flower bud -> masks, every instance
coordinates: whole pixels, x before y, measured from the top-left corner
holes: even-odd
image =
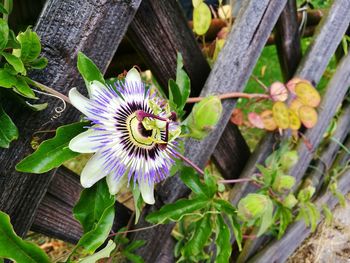
[[[238,216],[243,222],[254,220],[262,216],[265,212],[268,206],[271,201],[266,195],[252,193],[250,194],[240,200],[238,204]]]
[[[309,186],[301,190],[298,194],[298,200],[301,202],[305,202],[309,201],[315,192],[315,187],[311,186]]]
[[[298,201],[294,195],[294,194],[291,193],[287,196],[286,196],[282,203],[283,205],[284,206],[290,209],[291,209],[296,205]]]
[[[192,111],[187,120],[188,127],[190,131],[192,137],[199,140],[204,138],[213,130],[215,126],[218,122],[221,116],[222,111],[222,107],[221,102],[219,98],[215,96],[210,96],[205,98],[194,106]]]
[[[293,150],[285,152],[281,157],[280,160],[281,167],[283,171],[287,171],[295,165],[298,161],[298,155],[297,151]]]
[[[294,186],[295,182],[295,178],[291,176],[287,175],[280,175],[278,176],[277,176],[272,186],[272,189],[275,191],[279,193],[283,193],[288,191]]]

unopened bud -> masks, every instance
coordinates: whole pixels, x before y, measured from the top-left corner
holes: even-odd
[[[281,157],[280,160],[281,167],[283,171],[287,171],[295,165],[298,161],[298,155],[297,151],[293,150],[285,152]]]
[[[295,182],[295,178],[291,176],[287,175],[279,175],[281,176],[277,176],[272,186],[273,190],[279,193],[283,193],[289,191],[294,186]]]
[[[215,96],[211,96],[205,98],[194,106],[192,111],[187,120],[188,127],[190,131],[191,137],[198,139],[203,139],[213,130],[215,126],[218,122],[221,116],[222,110],[222,106],[221,102],[219,98]]]
[[[286,199],[284,199],[282,204],[284,204],[282,205],[288,208],[291,209],[296,205],[298,201],[294,195],[295,194],[289,194],[289,195],[284,198]]]
[[[252,193],[250,194],[240,200],[238,204],[238,216],[243,222],[254,220],[262,216],[265,212],[271,201],[266,195]]]
[[[301,202],[305,202],[309,201],[315,192],[315,187],[311,186],[309,186],[301,190],[298,194],[298,200]]]

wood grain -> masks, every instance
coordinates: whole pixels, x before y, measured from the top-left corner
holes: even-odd
[[[48,58],[49,64],[45,70],[38,72],[33,72],[29,75],[34,79],[53,88],[65,94],[74,86],[78,86],[82,92],[83,88],[83,82],[77,71],[76,62],[78,51],[82,51],[92,58],[104,73],[114,54],[117,47],[123,36],[139,5],[140,0],[111,1],[101,0],[68,0],[64,1],[56,0],[48,0],[41,14],[35,29],[41,38],[43,49],[43,55]],[[49,108],[41,112],[31,112],[9,102],[5,105],[12,118],[20,130],[20,138],[12,144],[9,150],[0,149],[0,159],[2,164],[0,174],[0,209],[10,215],[15,231],[22,236],[28,231],[34,219],[35,212],[41,201],[52,178],[53,172],[39,175],[34,175],[19,173],[14,170],[15,165],[25,156],[31,152],[30,143],[34,132],[41,129],[46,129],[50,130],[56,128],[60,122],[67,123],[77,120],[79,116],[79,112],[72,108],[66,110],[58,122],[50,122],[43,128],[43,124],[49,121],[57,106],[62,106],[59,100],[50,100]]]
[[[41,202],[37,210],[31,230],[40,233],[72,243],[76,244],[83,232],[80,224],[73,216],[73,207],[78,200],[81,192],[83,189],[80,183],[79,176],[63,166],[57,169],[44,197]],[[119,202],[116,202],[115,210],[117,211],[112,230],[116,231],[122,227],[126,226],[131,216],[132,212]]]
[[[262,49],[286,2],[287,1],[245,1],[224,47],[217,60],[201,93],[201,97],[211,94],[221,94],[230,91],[242,91],[248,79]],[[232,109],[235,105],[235,101],[229,100],[223,101],[223,116],[215,129],[207,138],[200,142],[190,140],[186,142],[186,156],[202,168],[209,159],[214,150],[216,145],[219,140],[230,117]],[[142,239],[147,240],[147,244],[138,251],[146,262],[160,262],[161,255],[172,255],[172,245],[164,246],[171,237],[170,236],[172,225],[157,227],[134,234],[132,239]],[[173,202],[189,193],[188,189],[184,186],[178,177],[174,176],[165,181],[158,189],[157,205]],[[172,262],[173,258],[162,259],[162,262]],[[143,220],[136,228],[147,225]]]

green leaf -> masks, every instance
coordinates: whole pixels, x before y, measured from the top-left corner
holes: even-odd
[[[219,216],[218,214],[216,222],[217,226],[216,231],[217,232],[216,239],[216,246],[217,250],[215,262],[218,263],[224,263],[229,262],[230,257],[232,252],[232,246],[230,240],[230,231],[228,227],[225,223],[223,218],[220,214]]]
[[[46,109],[48,105],[48,103],[34,104],[30,103],[27,101],[25,101],[26,106],[33,110],[34,111],[40,111]]]
[[[6,47],[6,48],[19,49],[21,48],[21,46],[17,39],[15,34],[13,30],[9,30],[8,41]]]
[[[105,180],[100,180],[94,185],[91,188],[87,188],[82,191],[78,202],[73,209],[74,216],[81,224],[85,233],[86,233],[93,229],[100,219],[102,215],[106,209],[114,204],[115,200],[114,196],[110,195],[107,184]]]
[[[231,218],[229,215],[228,219],[230,220],[232,226],[233,232],[240,252],[242,249],[242,244],[243,236],[241,226],[239,222],[238,221],[236,216],[232,216]]]
[[[137,263],[144,263],[144,261],[141,256],[131,253],[127,251],[123,251],[123,253],[122,253],[130,262]]]
[[[308,202],[304,205],[306,205],[306,210],[308,214],[310,221],[311,226],[311,230],[313,233],[316,229],[318,221],[320,217],[320,213],[318,209],[315,204],[311,203],[312,202]]]
[[[128,251],[130,252],[135,250],[145,245],[146,241],[144,240],[136,240],[132,242],[129,245],[124,248],[124,251]]]
[[[184,216],[194,212],[207,206],[210,205],[207,198],[196,198],[191,200],[183,199],[178,200],[174,203],[165,205],[158,211],[152,213],[147,216],[146,219],[149,222],[155,224],[159,223],[162,224],[166,223],[170,221],[178,221]]]
[[[43,263],[50,262],[50,260],[44,251],[43,251],[33,243],[23,240],[19,237],[15,233],[11,224],[9,216],[3,212],[0,211],[0,258],[5,258],[13,260],[20,263]]]
[[[48,62],[48,61],[45,57],[41,57],[31,62],[30,63],[30,67],[34,69],[43,69],[47,66]]]
[[[89,82],[96,80],[102,83],[105,83],[105,81],[102,74],[98,68],[94,63],[94,62],[81,52],[79,52],[78,55],[77,67],[84,80],[87,87],[89,86]]]
[[[17,82],[16,82],[14,90],[23,96],[28,98],[35,99],[35,94],[26,81],[25,77],[21,76],[17,76]]]
[[[79,134],[86,130],[84,127],[89,123],[83,122],[75,123],[59,127],[56,132],[56,136],[51,139],[44,141],[34,153],[28,156],[16,165],[16,170],[21,172],[36,173],[43,173],[60,166],[64,162],[80,154],[72,151],[68,147],[70,140]]]
[[[235,216],[237,215],[237,211],[236,208],[231,205],[232,204],[227,201],[222,199],[215,199],[214,201],[214,205],[215,207],[218,211],[223,212],[227,214],[233,216],[231,215]]]
[[[22,47],[19,49],[14,49],[13,52],[14,55],[21,58],[24,63],[34,61],[40,55],[41,49],[40,39],[36,32],[33,32],[29,27],[25,32],[21,33],[17,36],[17,39]]]
[[[18,130],[16,126],[11,119],[6,113],[0,105],[0,147],[4,148],[8,148],[10,144],[12,141],[17,139],[18,137]]]
[[[328,226],[330,226],[333,220],[333,216],[332,212],[329,207],[325,204],[323,204],[322,207],[323,213],[325,217],[325,221]]]
[[[143,203],[143,199],[141,197],[141,193],[139,187],[132,187],[133,199],[134,199],[135,215],[135,223],[136,225],[138,221],[141,214],[142,207]]]
[[[288,226],[293,220],[293,215],[291,211],[287,208],[280,206],[282,207],[279,207],[276,213],[276,221],[279,220],[279,226],[278,239],[280,239],[284,234]]]
[[[17,82],[17,78],[16,76],[11,74],[10,70],[6,69],[0,69],[0,87],[8,88],[12,88],[16,86]]]
[[[196,224],[194,233],[191,238],[184,247],[183,250],[184,250],[184,254],[189,257],[191,256],[195,256],[201,253],[207,242],[212,232],[211,220],[210,219],[211,214],[206,214],[203,218],[196,222]]]
[[[83,246],[85,250],[91,253],[92,253],[103,244],[108,237],[113,225],[115,214],[114,204],[112,204],[112,205],[106,208],[98,222],[95,224],[93,229],[83,235],[79,241],[77,245],[78,246]]]
[[[4,14],[8,14],[8,12],[2,3],[1,5],[0,3],[0,13]]]
[[[265,233],[269,227],[270,227],[273,222],[273,204],[270,198],[268,202],[267,202],[265,211],[262,217],[261,216],[261,221],[259,229],[257,235],[258,237]]]
[[[186,72],[184,71],[183,66],[183,58],[181,54],[181,53],[178,52],[177,55],[177,64],[176,79],[176,83],[179,88],[181,95],[182,99],[182,103],[180,107],[181,111],[183,109],[190,94],[190,79]]]
[[[9,28],[7,22],[5,20],[0,18],[0,50],[3,50],[6,46],[8,42],[9,34]]]
[[[26,74],[26,71],[23,63],[21,59],[11,54],[6,52],[3,52],[1,53],[9,64],[13,67],[15,71],[20,73],[24,75]]]
[[[209,197],[213,198],[216,193],[218,189],[217,188],[217,184],[215,179],[214,176],[211,175],[208,169],[205,169],[204,174],[204,181],[207,188],[208,189],[207,192],[209,196]]]
[[[104,258],[108,258],[110,257],[110,253],[116,248],[116,244],[111,240],[109,240],[109,241],[105,247],[96,253],[92,255],[87,257],[80,260],[79,263],[93,263],[97,262],[101,259]]]
[[[208,6],[208,5],[203,2],[202,2],[194,8],[193,15],[193,28],[194,32],[198,35],[204,35],[208,30],[210,26],[211,22],[211,12]]]
[[[177,109],[180,109],[182,105],[182,97],[181,92],[177,84],[173,79],[169,79],[168,83],[169,91],[169,98],[170,102],[174,103],[175,104]]]
[[[208,194],[208,188],[201,182],[198,174],[190,167],[183,167],[181,171],[180,179],[181,177],[181,179],[187,187],[188,186],[192,191],[192,192],[198,196],[205,196],[209,198],[213,197]]]

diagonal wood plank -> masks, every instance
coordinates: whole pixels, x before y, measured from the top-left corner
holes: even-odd
[[[219,94],[231,91],[239,91],[243,90],[246,83],[261,51],[286,2],[287,1],[246,1],[243,6],[224,47],[217,60],[201,93],[202,97],[211,94]],[[139,232],[133,235],[133,239],[142,239],[147,240],[147,244],[139,250],[139,254],[143,257],[146,262],[172,262],[173,259],[168,257],[164,258],[165,255],[172,255],[171,244],[167,245],[171,239],[170,234],[173,225],[170,224]],[[205,139],[201,142],[197,142],[190,140],[186,142],[186,156],[202,168],[209,159],[229,120],[232,109],[236,102],[227,100],[223,102],[224,111],[220,122],[212,133]],[[158,189],[158,198],[156,204],[158,206],[167,203],[173,202],[177,199],[187,195],[189,192],[176,175],[165,181]],[[144,217],[147,212],[145,209],[141,221],[136,228],[148,225],[144,221]]]
[[[128,26],[135,14],[141,0],[128,0],[118,1],[94,0],[90,1],[80,0],[48,0],[34,29],[41,37],[43,48],[43,55],[48,58],[49,63],[47,69],[38,73],[34,72],[30,73],[32,78],[58,90],[63,93],[67,93],[72,86],[78,86],[82,88],[84,84],[76,69],[76,59],[78,51],[82,51],[92,58],[101,69],[105,71],[117,47],[126,31]],[[45,193],[54,173],[52,172],[40,175],[25,174],[14,171],[15,166],[23,157],[31,152],[30,143],[33,132],[41,129],[43,124],[48,121],[55,112],[55,107],[61,106],[59,101],[50,101],[50,105],[47,110],[40,112],[25,111],[17,105],[7,103],[6,107],[20,130],[20,138],[12,144],[9,150],[0,149],[0,158],[2,162],[2,168],[0,172],[0,210],[10,214],[11,220],[17,233],[22,236],[28,231],[34,219],[35,213]],[[59,120],[66,123],[79,119],[79,112],[72,108],[68,108]],[[53,129],[57,127],[58,123],[50,122],[44,129]]]
[[[40,204],[37,210],[31,230],[40,233],[72,243],[77,243],[83,232],[80,223],[74,219],[72,210],[75,204],[78,200],[81,192],[83,188],[80,183],[79,176],[63,166],[56,170],[55,174],[47,190],[47,192]],[[126,226],[131,215],[132,214],[130,210],[120,203],[116,202],[115,210],[117,211],[113,228],[115,232],[122,227]]]

